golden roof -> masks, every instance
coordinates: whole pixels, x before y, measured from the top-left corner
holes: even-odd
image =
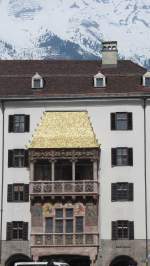
[[[40,123],[37,128],[31,142],[28,146],[28,148],[94,148],[99,146],[92,128],[87,112],[83,111],[77,112],[61,112],[45,112],[42,118]]]

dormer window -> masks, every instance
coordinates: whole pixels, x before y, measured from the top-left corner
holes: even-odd
[[[145,80],[145,86],[150,87],[150,77],[146,77]]]
[[[96,87],[103,87],[103,78],[96,78]]]
[[[150,71],[146,72],[143,76],[143,86],[150,87]]]
[[[37,72],[32,78],[32,88],[35,89],[39,89],[43,88],[43,79]]]
[[[105,76],[101,73],[100,72],[94,76],[94,87],[100,88],[101,87],[105,87],[106,85],[106,80]]]

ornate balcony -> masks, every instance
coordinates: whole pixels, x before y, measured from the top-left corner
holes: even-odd
[[[99,185],[97,181],[89,180],[87,181],[83,180],[85,181],[53,181],[55,182],[47,181],[38,181],[30,182],[30,195],[33,196],[39,196],[60,195],[84,195],[82,194],[88,195],[99,194]]]
[[[58,234],[31,234],[31,246],[43,247],[48,246],[91,246],[98,246],[99,244],[98,234],[84,234],[80,233],[74,234],[60,234],[56,233]]]

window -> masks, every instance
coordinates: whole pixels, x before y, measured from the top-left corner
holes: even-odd
[[[28,240],[28,223],[20,221],[15,221],[11,222],[7,222],[7,240]]]
[[[77,161],[75,165],[76,180],[92,180],[93,178],[93,163],[89,160],[83,160],[81,159]]]
[[[84,231],[84,225],[83,227],[84,222],[84,218],[82,217],[75,217],[75,223],[74,220],[74,212],[73,208],[56,208],[55,211],[55,217],[51,218],[46,218],[45,225],[45,232],[48,233],[58,233],[62,234],[66,233],[70,233],[70,234],[74,232],[79,233],[83,233]]]
[[[116,154],[117,156],[116,157],[117,165],[127,165],[128,163],[128,150],[125,148],[119,148],[116,150]]]
[[[111,151],[111,156],[112,166],[133,166],[133,149],[131,148],[117,147],[119,148],[112,148]]]
[[[101,73],[100,72],[94,76],[94,87],[98,87],[96,88],[101,87],[105,87],[106,85],[106,80],[105,76]]]
[[[145,77],[145,86],[150,87],[150,77]]]
[[[37,72],[32,78],[32,88],[35,89],[42,89],[43,87],[43,79]]]
[[[104,84],[103,79],[103,78],[96,78],[96,87],[103,87],[103,82]]]
[[[65,214],[66,218],[66,233],[73,233],[73,209],[71,208],[69,208],[65,210],[66,212],[66,216]]]
[[[72,165],[71,161],[66,159],[67,160],[63,159],[61,160],[57,160],[55,164],[55,179],[56,181],[65,180],[65,181],[68,180],[72,180]]]
[[[143,86],[150,87],[150,71],[147,71],[143,76]]]
[[[13,222],[13,239],[22,239],[23,235],[23,222]]]
[[[23,167],[24,165],[24,150],[21,150],[17,149],[19,150],[14,150],[13,157],[13,163],[14,167]]]
[[[126,183],[121,182],[117,183],[112,183],[111,186],[111,200],[114,201],[133,201],[133,183]]]
[[[34,88],[41,88],[41,80],[39,79],[34,79]]]
[[[25,132],[29,132],[29,129],[30,119],[29,115],[25,115],[18,114],[14,115],[9,115],[9,132],[21,133]]]
[[[51,163],[49,161],[45,160],[40,160],[36,162],[34,166],[34,178],[35,182],[37,180],[51,180]]]
[[[29,185],[27,184],[10,184],[8,185],[7,196],[7,201],[10,202],[28,202],[29,200]]]
[[[63,233],[64,230],[62,229],[64,229],[63,226],[64,228],[63,223],[64,223],[63,218],[63,209],[56,209],[55,212],[55,232],[58,233]]]
[[[111,130],[132,130],[132,113],[122,112],[119,112],[115,113],[111,113]]]
[[[28,150],[20,149],[16,149],[14,150],[8,150],[8,167],[17,167],[15,168],[27,167],[28,165]]]
[[[45,233],[53,233],[53,218],[49,217],[48,216],[45,220]]]
[[[134,239],[134,223],[132,220],[131,222],[126,220],[120,220],[116,221],[113,221],[112,224],[112,240],[123,239],[130,239],[128,240]]]
[[[83,233],[83,217],[76,217],[76,232],[79,233]]]

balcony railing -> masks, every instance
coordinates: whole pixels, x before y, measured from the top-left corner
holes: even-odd
[[[75,194],[73,195],[86,194],[98,194],[99,192],[98,187],[98,183],[97,181],[93,181],[87,180],[89,181],[74,181],[76,182],[70,181],[57,181],[53,182],[49,181],[40,181],[30,182],[30,195],[66,195],[64,194],[69,195]]]
[[[99,245],[98,234],[83,234],[79,233],[81,234],[31,234],[31,246],[53,246],[97,246]]]

